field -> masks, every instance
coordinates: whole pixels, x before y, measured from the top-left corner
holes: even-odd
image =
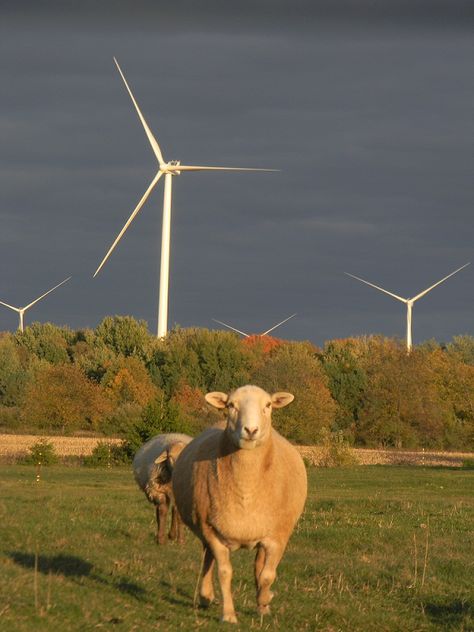
[[[474,630],[474,470],[382,466],[358,467],[344,469],[309,469],[310,492],[306,510],[279,569],[271,615],[262,622],[256,615],[251,563],[254,554],[247,551],[234,553],[234,594],[240,624],[233,629],[317,630],[335,632]],[[127,469],[93,469],[57,466],[42,469],[40,482],[35,483],[35,467],[4,466],[0,468],[0,628],[6,632],[65,630],[219,630],[219,606],[193,611],[192,603],[200,562],[200,547],[188,532],[185,546],[158,547],[154,542],[154,510],[136,488]]]
[[[78,457],[78,458],[90,455],[99,442],[120,444],[122,439],[106,437],[98,438],[85,437],[25,435],[0,433],[0,464],[14,463],[18,459],[28,454],[30,447],[42,439],[52,444],[59,458]],[[365,465],[416,465],[461,467],[465,461],[472,461],[474,457],[474,452],[456,452],[419,450],[415,451],[351,448],[346,448],[354,464]],[[328,461],[328,449],[320,446],[296,446],[300,453],[307,462],[313,465],[321,465]]]

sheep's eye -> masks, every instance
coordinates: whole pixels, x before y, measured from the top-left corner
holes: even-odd
[[[234,409],[235,407],[234,403],[233,402],[229,402],[227,405],[228,409]]]
[[[270,403],[269,401],[266,405],[266,408],[271,408],[272,404],[271,400]]]

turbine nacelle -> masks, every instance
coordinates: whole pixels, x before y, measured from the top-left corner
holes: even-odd
[[[176,175],[180,175],[181,171],[177,168],[180,166],[181,162],[177,160],[172,160],[168,162],[160,164],[160,171],[164,174]]]

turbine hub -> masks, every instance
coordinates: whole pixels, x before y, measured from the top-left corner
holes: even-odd
[[[160,165],[160,169],[163,173],[173,175],[180,175],[180,171],[175,168],[180,165],[180,161],[176,160],[172,160]]]

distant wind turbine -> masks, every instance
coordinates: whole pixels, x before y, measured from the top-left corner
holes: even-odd
[[[93,276],[96,276],[135,217],[141,209],[161,177],[165,176],[163,211],[160,277],[157,336],[161,338],[167,335],[168,305],[169,277],[171,208],[172,198],[172,177],[188,171],[278,171],[274,169],[264,169],[211,166],[181,165],[179,161],[173,160],[168,162],[164,160],[159,144],[153,135],[136,101],[121,69],[116,59],[114,58],[115,63],[131,98],[152,148],[159,164],[158,171],[132,213],[105,256]]]
[[[412,298],[404,298],[386,290],[355,275],[345,272],[345,274],[366,284],[406,304],[407,306],[407,326],[406,339],[407,351],[410,352],[412,348],[412,312],[414,303],[436,287],[461,270],[470,265],[470,262],[465,264],[423,291]]]
[[[265,336],[298,314],[295,313],[275,325],[274,326],[258,335],[259,336]],[[228,324],[216,319],[212,319],[213,321],[218,323],[246,337],[250,337],[251,335],[235,328]]]
[[[71,277],[69,277],[64,280],[43,294],[27,305],[21,308],[15,307],[4,302],[0,301],[0,304],[15,311],[19,314],[19,325],[18,329],[22,332],[24,331],[24,316],[25,312],[42,299],[59,287],[71,279]]]

